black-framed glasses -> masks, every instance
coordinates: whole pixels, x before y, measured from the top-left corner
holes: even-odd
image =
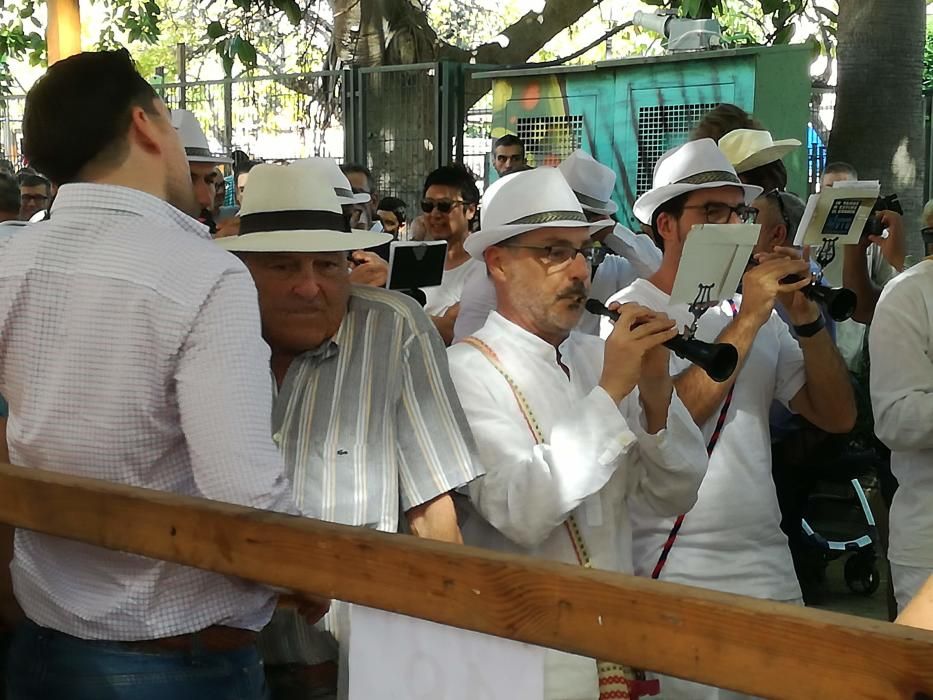
[[[731,206],[721,202],[710,202],[702,205],[687,205],[683,207],[686,209],[697,209],[705,211],[706,219],[707,223],[720,224],[728,224],[734,214],[742,223],[755,223],[759,212],[758,209],[742,204],[735,206]]]
[[[592,265],[601,262],[606,253],[605,249],[597,246],[587,246],[580,248],[564,245],[539,246],[512,244],[499,246],[506,248],[525,249],[541,251],[541,258],[551,265],[561,265],[575,259],[577,255],[582,255],[587,262]]]
[[[783,199],[781,191],[775,188],[765,194],[765,198],[773,198],[776,202],[782,219],[788,231],[793,230],[791,224]]]
[[[424,213],[429,214],[433,212],[436,207],[443,214],[450,213],[454,207],[468,204],[463,200],[440,199],[440,200],[423,199],[421,203],[421,208]]]

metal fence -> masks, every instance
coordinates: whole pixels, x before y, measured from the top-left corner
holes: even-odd
[[[154,86],[170,108],[182,108],[190,110],[199,118],[213,150],[223,153],[241,150],[252,156],[270,160],[320,156],[342,159],[344,155],[343,71],[322,71],[318,72],[195,82],[158,83]]]

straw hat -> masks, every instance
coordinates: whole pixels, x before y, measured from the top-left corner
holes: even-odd
[[[579,201],[559,170],[555,168],[540,167],[533,170],[516,173],[498,179],[488,188],[483,196],[481,205],[482,217],[480,230],[469,235],[464,242],[464,248],[473,258],[482,259],[486,248],[523,233],[544,228],[586,228],[591,235],[606,228],[605,221],[592,224],[588,222]]]
[[[659,206],[683,194],[699,190],[730,186],[743,188],[745,196],[745,203],[749,204],[762,194],[763,188],[741,183],[731,163],[712,139],[703,139],[688,142],[665,153],[656,163],[654,171],[654,187],[636,200],[633,211],[638,220],[647,224],[651,223],[653,215]]]
[[[718,145],[733,165],[737,173],[743,173],[761,166],[780,160],[789,153],[802,145],[798,139],[787,139],[774,141],[770,132],[762,130],[742,129],[737,129],[726,134],[721,138]]]
[[[190,110],[177,109],[171,111],[171,119],[173,127],[177,130],[182,141],[189,162],[217,164],[233,164],[232,159],[216,155],[211,152],[207,138],[200,124],[194,114]]]
[[[249,182],[243,197],[238,235],[217,239],[217,243],[228,250],[236,252],[310,252],[314,253],[348,251],[379,246],[392,240],[391,234],[352,230],[335,193],[324,183],[329,183],[326,166],[319,163],[303,163],[299,165],[259,165],[251,170]]]
[[[612,169],[595,160],[592,156],[581,150],[576,150],[561,163],[558,168],[564,176],[585,211],[596,214],[609,215],[616,213],[618,206],[611,198],[616,183],[616,175]]]
[[[321,167],[326,174],[328,180],[332,185],[341,205],[365,204],[371,201],[371,193],[354,193],[350,182],[337,163],[333,159],[321,157],[311,157],[294,161],[293,165],[315,164]]]

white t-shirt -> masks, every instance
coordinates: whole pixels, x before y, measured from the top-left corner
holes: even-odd
[[[444,270],[441,286],[423,289],[427,299],[424,309],[430,316],[441,316],[451,307],[460,302],[466,282],[474,274],[485,275],[485,265],[476,259],[471,258],[455,268]]]
[[[871,365],[871,391],[876,434],[892,450],[891,467],[900,484],[893,501],[890,514],[890,538],[888,555],[891,562],[906,566],[933,568],[933,261],[923,261],[893,280],[885,289],[876,308],[869,338]]]
[[[780,528],[781,515],[772,478],[769,419],[769,408],[775,398],[787,405],[806,383],[802,350],[776,312],[759,331],[737,381],[722,433],[711,457],[708,472],[700,488],[697,504],[686,516],[661,575],[661,580],[779,601],[797,600],[801,595],[786,537]],[[634,572],[650,577],[674,523],[673,518],[659,518],[632,503]],[[666,312],[681,325],[689,325],[692,319],[685,305],[670,306],[670,297],[645,280],[638,280],[609,301],[634,301],[653,309]],[[712,343],[732,321],[732,309],[726,301],[702,315],[695,337]],[[708,443],[720,414],[719,407],[701,428]],[[672,355],[672,374],[684,371],[690,363]],[[611,323],[605,320],[601,334],[606,338],[611,331]],[[741,306],[741,296],[736,294],[735,304]]]

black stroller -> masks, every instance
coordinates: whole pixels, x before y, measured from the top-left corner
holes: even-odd
[[[870,449],[858,451],[846,451],[822,473],[808,496],[805,513],[801,521],[802,535],[798,545],[810,549],[810,553],[804,555],[810,566],[822,567],[818,574],[822,580],[828,563],[841,557],[847,557],[844,568],[845,583],[852,592],[868,596],[876,592],[880,584],[880,576],[877,564],[879,537],[874,516],[869,501],[869,494],[879,487],[876,472],[876,453]]]

